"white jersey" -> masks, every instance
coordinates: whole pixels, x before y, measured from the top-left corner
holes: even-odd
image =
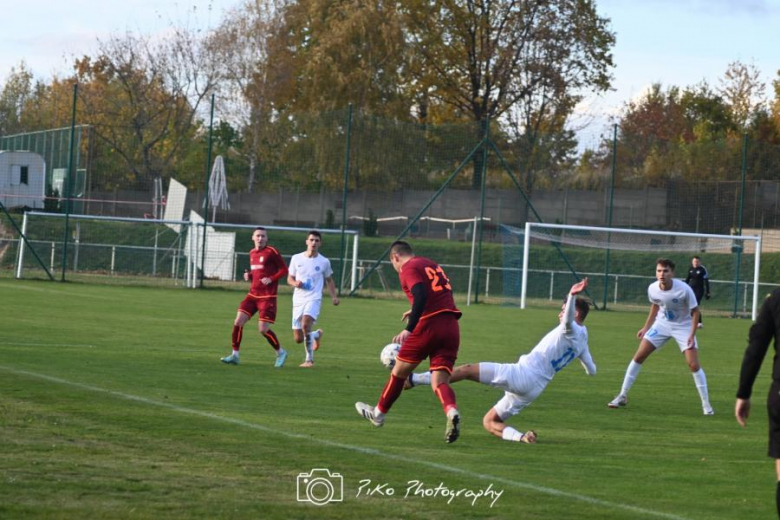
[[[656,318],[656,322],[667,323],[673,326],[682,326],[691,327],[691,311],[697,307],[697,300],[693,291],[689,285],[680,280],[673,279],[671,289],[665,291],[660,289],[660,282],[656,281],[648,286],[648,298],[651,303],[659,306],[659,311]]]
[[[318,253],[315,257],[307,257],[305,252],[294,255],[291,259],[289,266],[289,275],[296,280],[303,281],[304,286],[300,288],[296,287],[293,294],[293,305],[296,306],[310,301],[321,300],[325,279],[331,277],[333,273],[329,259]]]
[[[569,294],[560,324],[546,335],[529,354],[521,356],[517,364],[524,368],[530,369],[547,382],[551,380],[557,372],[561,370],[574,359],[578,358],[589,375],[595,375],[596,367],[589,351],[587,328],[577,323],[574,319],[575,309],[575,297]]]

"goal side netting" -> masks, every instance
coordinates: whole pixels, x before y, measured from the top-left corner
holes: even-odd
[[[692,256],[698,256],[709,273],[711,299],[702,303],[702,309],[755,317],[758,296],[761,241],[759,236],[719,235],[535,223],[527,223],[525,228],[502,225],[504,275],[503,294],[505,303],[515,304],[524,308],[528,303],[560,302],[574,282],[585,277],[589,278],[588,294],[597,308],[644,307],[648,305],[647,286],[654,281],[655,263],[658,258],[669,258],[676,264],[675,277],[682,280],[686,279]]]
[[[15,278],[44,278],[45,272],[27,248],[32,247],[50,271],[58,273],[64,269],[68,279],[104,283],[168,285],[195,288],[203,284],[211,286],[244,286],[243,273],[249,266],[249,250],[254,246],[251,237],[256,226],[207,222],[191,211],[190,219],[181,221],[108,217],[83,215],[69,215],[67,229],[65,215],[39,212],[26,212],[21,229],[29,241],[26,247],[17,239],[15,255],[6,255],[3,262],[12,262]],[[340,231],[319,229],[323,237],[322,254],[330,258],[335,280],[342,280],[348,290],[354,284],[358,250],[358,234],[353,230],[344,231],[348,237],[342,257]],[[306,239],[310,229],[268,225],[262,225],[269,233],[269,244],[277,248],[287,263],[292,255],[306,249]]]

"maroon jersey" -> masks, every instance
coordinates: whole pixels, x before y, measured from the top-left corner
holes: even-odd
[[[250,272],[251,288],[248,296],[260,299],[269,298],[277,298],[278,280],[287,275],[287,267],[280,253],[274,248],[269,245],[259,250],[253,248],[250,252]],[[272,278],[272,283],[266,285],[261,282],[261,278]]]
[[[423,282],[427,296],[421,319],[422,320],[441,313],[453,313],[459,318],[462,314],[455,305],[450,281],[440,266],[431,260],[423,257],[415,256],[406,262],[402,267],[399,277],[402,288],[410,302],[413,303],[412,287]]]

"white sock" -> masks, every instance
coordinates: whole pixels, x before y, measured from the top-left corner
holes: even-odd
[[[503,440],[521,442],[522,438],[524,434],[511,427],[507,426],[502,432],[502,436]]]
[[[319,332],[318,330],[310,333],[309,334],[310,337],[312,341],[313,341],[319,338]]]
[[[304,340],[304,344],[306,355],[306,361],[313,361],[312,339],[311,341],[310,334],[306,334]]]
[[[277,357],[286,353],[286,350],[284,348],[280,347],[279,348],[276,353]]]
[[[413,374],[413,383],[415,386],[420,385],[431,385],[431,371],[426,372]]]
[[[628,392],[632,386],[641,369],[642,365],[636,362],[632,359],[627,368],[621,390],[621,395],[627,396]]]
[[[237,358],[239,358],[239,351],[237,350],[233,350],[232,353],[232,357]]]
[[[694,379],[695,384],[701,399],[702,404],[709,404],[708,395],[708,390],[706,378],[705,373],[701,367],[698,371],[692,374]]]

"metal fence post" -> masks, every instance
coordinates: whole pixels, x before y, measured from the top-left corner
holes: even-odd
[[[207,224],[209,211],[209,172],[211,164],[212,142],[215,98],[215,94],[212,93],[211,100],[210,122],[209,129],[208,144],[205,177],[204,213],[204,229],[203,240],[201,248],[201,255],[202,265],[199,282],[199,287],[202,289],[205,275],[206,237]],[[197,263],[195,267],[197,270]]]
[[[743,138],[741,168],[741,184],[736,235],[741,237],[742,233],[743,216],[747,162],[748,133],[744,133]],[[737,316],[739,296],[739,285],[741,258],[744,245],[744,241],[736,247],[735,286],[734,292],[733,317]]]
[[[613,219],[614,187],[616,166],[617,144],[617,132],[618,126],[616,123],[613,127],[613,139],[612,154],[608,209],[607,218],[607,227],[612,228]],[[608,287],[610,263],[610,254],[611,250],[610,243],[611,236],[608,232],[607,239],[607,246],[605,263],[604,284],[603,303],[602,308],[606,311],[608,296]]]
[[[346,241],[345,233],[347,222],[347,198],[350,168],[351,139],[353,112],[353,107],[350,102],[348,109],[345,158],[342,197],[341,249],[340,250],[340,257],[342,264],[341,269],[339,269],[338,294],[341,297],[343,280],[345,272],[344,268],[346,263],[345,253]]]
[[[490,144],[490,136],[489,132],[490,122],[490,115],[488,114],[484,122],[485,125],[483,143],[483,153],[481,187],[481,203],[480,208],[479,231],[476,268],[476,275],[474,295],[474,302],[479,303],[479,274],[481,269],[482,247],[484,227],[484,222],[486,182],[488,152],[488,148]]]
[[[78,88],[78,83],[74,83],[73,90],[72,116],[71,121],[68,160],[68,165],[64,187],[66,204],[64,232],[63,239],[63,253],[61,281],[65,282],[65,275],[67,267],[68,232],[69,232],[68,219],[69,221],[71,192],[73,172],[73,154],[74,142],[75,124],[77,100]]]

